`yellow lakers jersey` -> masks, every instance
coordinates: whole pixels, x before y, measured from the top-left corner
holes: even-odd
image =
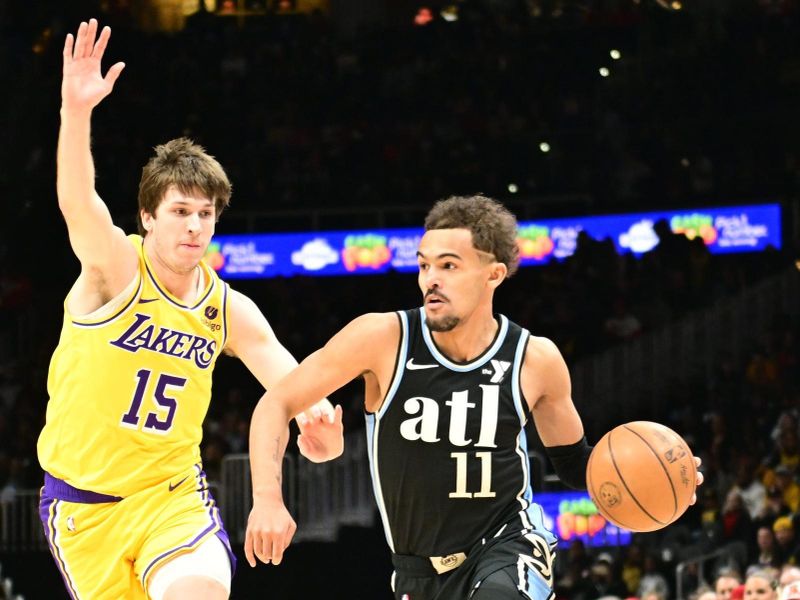
[[[116,301],[115,311],[81,317],[70,314],[66,307],[61,336],[49,366],[47,419],[38,441],[38,456],[43,470],[77,488],[122,497],[164,481],[201,461],[199,445],[211,395],[213,366],[226,340],[228,286],[202,261],[205,287],[191,307],[171,295],[157,278],[145,254],[141,237],[132,234],[129,238],[139,252],[139,272],[131,286]]]

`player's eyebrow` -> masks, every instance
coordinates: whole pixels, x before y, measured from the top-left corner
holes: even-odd
[[[461,256],[455,253],[447,252],[437,255],[435,259],[451,258],[455,258],[459,260],[463,260]],[[422,258],[423,260],[427,260],[427,257],[423,253],[418,250],[416,254],[418,258]]]

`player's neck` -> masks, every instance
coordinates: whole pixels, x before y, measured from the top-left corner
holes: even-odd
[[[160,258],[157,252],[149,251],[148,258],[158,280],[172,296],[187,304],[192,304],[199,296],[202,291],[204,280],[201,266],[197,265],[188,271],[176,269]]]
[[[442,332],[432,332],[433,338],[437,346],[447,357],[456,362],[468,362],[480,356],[493,342],[497,334],[499,324],[489,308],[488,310],[477,312],[464,319],[452,331]]]

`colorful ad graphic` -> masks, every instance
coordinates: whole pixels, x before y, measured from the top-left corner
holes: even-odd
[[[572,491],[562,492],[542,492],[534,494],[534,499],[544,510],[546,527],[555,533],[559,540],[559,547],[563,549],[568,548],[573,539],[580,538],[587,547],[620,546],[631,544],[632,533],[609,522],[600,514],[586,492]]]
[[[387,236],[368,233],[359,235],[349,235],[345,238],[342,258],[345,268],[349,272],[353,272],[360,268],[369,268],[375,270],[379,269],[388,263],[391,258],[391,252],[387,245]]]
[[[538,266],[553,260],[563,260],[574,254],[581,230],[596,240],[611,239],[620,253],[632,253],[637,256],[650,251],[658,245],[657,224],[662,220],[674,232],[693,238],[700,237],[713,254],[752,252],[761,252],[770,247],[781,249],[781,210],[778,204],[744,206],[541,220],[520,222],[518,240],[522,266]],[[307,276],[328,276],[384,273],[390,271],[417,272],[416,252],[423,234],[422,228],[404,228],[283,234],[231,235],[214,236],[206,256],[206,261],[226,279]]]

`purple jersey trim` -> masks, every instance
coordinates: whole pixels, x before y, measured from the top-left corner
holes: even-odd
[[[221,281],[223,291],[222,310],[222,316],[223,326],[222,331],[223,335],[222,338],[222,342],[220,346],[221,350],[224,347],[227,340],[228,330],[227,310],[228,288],[229,286],[224,282]]]
[[[124,313],[137,299],[142,291],[143,283],[143,279],[141,276],[137,290],[125,306],[110,317],[102,321],[94,323],[89,323],[81,322],[75,319],[71,319],[73,325],[86,328],[89,328],[102,326],[114,320]]]
[[[145,260],[145,267],[151,282],[154,286],[165,299],[177,307],[188,310],[195,310],[204,303],[214,290],[216,283],[213,277],[211,279],[211,283],[208,288],[207,292],[203,295],[201,299],[192,306],[185,305],[173,299],[167,291],[162,288],[150,268],[149,264]]]
[[[42,488],[40,495],[39,511],[45,535],[49,548],[69,594],[72,600],[78,600],[78,595],[68,574],[57,540],[57,530],[55,526],[55,522],[58,512],[58,500],[47,496],[45,488]]]
[[[78,503],[89,504],[108,503],[122,501],[122,497],[107,495],[80,489],[72,486],[64,481],[54,477],[48,473],[45,473],[44,495],[54,499]]]

